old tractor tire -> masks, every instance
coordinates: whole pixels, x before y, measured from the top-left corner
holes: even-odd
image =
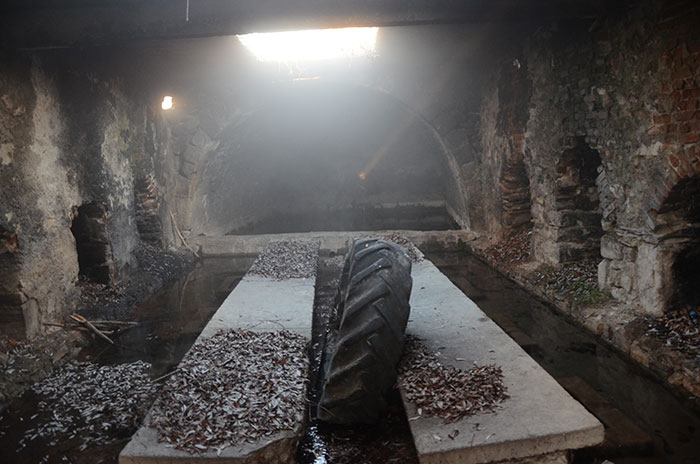
[[[340,325],[330,335],[324,351],[316,417],[323,421],[340,424],[375,423],[382,417],[386,409],[385,396],[396,381],[397,367],[403,349],[404,333],[410,311],[409,300],[412,284],[411,273],[411,261],[400,246],[378,239],[356,239],[347,255],[341,277],[336,310]]]

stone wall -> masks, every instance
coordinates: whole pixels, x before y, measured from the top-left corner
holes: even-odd
[[[689,287],[698,244],[699,100],[700,41],[694,27],[699,12],[692,2],[643,0],[620,15],[552,23],[438,25],[380,29],[375,57],[343,64],[260,64],[233,37],[130,45],[117,48],[23,54],[2,52],[0,78],[0,320],[14,331],[40,332],[40,322],[57,318],[71,307],[79,265],[71,224],[82,205],[102,204],[108,249],[104,254],[111,282],[128,276],[134,265],[133,251],[141,239],[158,245],[176,241],[172,216],[185,234],[215,234],[251,230],[251,225],[285,214],[301,217],[359,207],[444,204],[456,223],[496,241],[531,228],[534,260],[554,264],[583,260],[599,260],[599,285],[618,299],[654,314],[684,303],[680,297]],[[165,113],[158,108],[161,96],[174,95],[175,109]]]
[[[686,212],[691,206],[667,202],[679,182],[697,185],[700,162],[698,151],[699,38],[694,26],[698,17],[698,7],[691,2],[641,2],[621,16],[551,24],[542,27],[502,55],[490,84],[484,85],[479,129],[482,143],[477,155],[488,168],[488,177],[507,172],[512,153],[520,151],[518,131],[498,123],[513,102],[524,102],[527,108],[525,138],[523,142],[532,206],[534,259],[553,264],[592,258],[599,261],[599,285],[620,300],[655,315],[670,308],[669,301],[677,286],[672,268],[679,252],[697,242],[697,218]],[[485,208],[487,229],[507,230],[506,203]],[[502,82],[510,80],[519,64],[529,85],[506,96]],[[483,187],[483,195],[495,195],[494,188]],[[508,199],[501,185],[501,200]]]
[[[2,236],[0,267],[0,328],[12,337],[33,336],[45,330],[42,322],[59,320],[76,305],[76,285],[79,271],[78,248],[71,227],[84,205],[96,205],[99,215],[90,214],[79,235],[92,237],[81,247],[84,252],[99,250],[103,273],[99,280],[112,283],[126,278],[136,265],[133,252],[139,241],[135,213],[134,173],[131,160],[146,158],[144,145],[145,105],[126,93],[124,83],[112,75],[113,69],[101,67],[110,61],[102,52],[88,53],[62,52],[23,55],[2,52],[0,77],[0,229]]]

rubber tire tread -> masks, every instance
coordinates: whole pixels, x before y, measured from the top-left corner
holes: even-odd
[[[339,424],[375,423],[384,415],[386,408],[386,395],[396,381],[396,370],[403,348],[403,337],[410,311],[409,300],[412,284],[411,273],[411,261],[400,246],[378,239],[355,239],[347,255],[341,275],[340,284],[336,299],[336,312],[339,321],[337,329],[333,330],[324,351],[316,415],[319,420]]]

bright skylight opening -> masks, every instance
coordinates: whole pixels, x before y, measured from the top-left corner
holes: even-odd
[[[370,56],[374,54],[378,27],[361,27],[357,28],[327,29],[269,33],[254,33],[237,36],[241,43],[253,53],[259,61],[268,62],[291,62],[325,60]]]

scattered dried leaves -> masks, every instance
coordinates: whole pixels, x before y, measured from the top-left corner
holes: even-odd
[[[446,424],[480,413],[494,411],[500,403],[508,398],[507,389],[504,384],[501,368],[496,366],[477,366],[466,371],[450,366],[443,365],[436,354],[429,351],[418,337],[407,335],[402,361],[399,370],[399,382],[405,392],[407,400],[416,405],[418,414],[442,418]]]
[[[647,319],[648,326],[646,335],[655,337],[663,341],[668,346],[687,355],[700,359],[700,316],[698,316],[699,308],[695,309],[672,311],[659,318],[651,319]]]
[[[44,380],[34,385],[32,389],[39,397],[37,414],[46,420],[40,420],[36,427],[27,429],[24,437],[18,445],[17,452],[29,445],[34,439],[41,438],[48,441],[50,446],[55,446],[62,441],[79,437],[83,442],[81,450],[93,444],[104,444],[118,441],[120,436],[128,436],[133,432],[141,421],[151,400],[155,390],[147,374],[150,365],[142,361],[126,364],[101,366],[86,362],[71,362],[66,364]]]
[[[541,268],[534,272],[534,278],[532,283],[544,285],[545,289],[572,300],[578,303],[587,304],[596,304],[605,300],[606,295],[598,289],[597,270],[598,262],[589,260],[574,263],[566,264],[558,268],[550,267]]]
[[[305,401],[308,366],[308,358],[305,350],[306,338],[284,331],[258,333],[240,330],[227,330],[195,345],[180,364],[177,372],[169,378],[152,411],[150,425],[158,429],[160,441],[168,443],[179,449],[194,453],[213,451],[221,452],[225,447],[253,441],[282,430],[292,430],[302,423],[305,410]]]
[[[283,280],[293,278],[306,278],[311,277],[315,274],[318,258],[318,242],[288,241],[276,241],[268,244],[260,254],[249,270],[249,274],[258,275],[271,278],[278,280]]]
[[[413,263],[417,263],[423,261],[424,257],[423,253],[420,251],[412,241],[402,234],[397,232],[390,232],[364,237],[365,238],[379,238],[384,240],[401,246]]]
[[[531,260],[531,237],[532,231],[526,230],[501,241],[498,243],[488,248],[484,251],[485,255],[492,261],[503,264],[510,264]]]

